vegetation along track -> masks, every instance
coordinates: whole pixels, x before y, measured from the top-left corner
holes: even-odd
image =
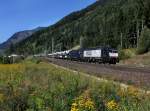
[[[86,63],[73,61],[63,60],[59,59],[47,58],[51,63],[61,66],[78,71],[84,72],[90,74],[92,74],[96,76],[105,78],[121,82],[129,84],[131,84],[144,88],[150,88],[150,70],[147,66],[147,68],[133,67],[122,66],[118,65],[96,64]]]

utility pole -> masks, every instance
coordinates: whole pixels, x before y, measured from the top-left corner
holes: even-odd
[[[47,53],[47,44],[46,42],[44,54],[46,57]]]
[[[121,31],[121,40],[120,38],[121,42],[120,40],[121,48],[122,50],[123,46],[123,33]]]
[[[83,48],[83,36],[81,36],[80,39],[80,47]]]
[[[139,38],[140,34],[139,29],[139,23],[137,19],[137,28],[136,26],[137,32],[137,49],[139,46]]]
[[[60,45],[59,50],[62,51],[62,43],[60,43]]]
[[[52,36],[52,54],[54,51],[54,38]]]
[[[3,65],[5,61],[5,56],[3,54]]]
[[[142,32],[144,28],[144,20],[142,18]]]
[[[34,47],[36,47],[34,43],[33,46],[33,53],[36,54],[36,48]]]
[[[13,65],[14,63],[14,55],[13,57]]]

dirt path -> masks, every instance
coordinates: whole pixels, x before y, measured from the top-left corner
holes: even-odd
[[[60,66],[61,66],[78,71],[84,72],[90,74],[90,75],[94,75],[96,76],[105,78],[117,81],[124,83],[131,84],[133,84],[137,86],[143,87],[150,88],[150,69],[148,68],[131,67],[115,65],[109,65],[97,64],[85,63],[73,61],[63,60],[59,59],[47,58],[48,61]]]

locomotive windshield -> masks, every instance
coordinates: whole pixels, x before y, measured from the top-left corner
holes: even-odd
[[[110,50],[111,53],[118,53],[118,51],[116,50]]]

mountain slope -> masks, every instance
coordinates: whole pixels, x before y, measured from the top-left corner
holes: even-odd
[[[80,44],[81,43],[83,47],[91,47],[103,45],[109,45],[112,47],[116,48],[120,46],[122,39],[122,48],[135,47],[137,42],[136,38],[139,31],[139,35],[142,30],[144,26],[149,26],[150,20],[150,14],[147,12],[150,8],[146,5],[150,5],[149,0],[100,0],[82,10],[75,12],[74,12],[69,15],[65,17],[57,23],[41,31],[34,33],[31,37],[26,39],[19,43],[15,46],[15,52],[18,53],[24,54],[25,53],[30,54],[43,52],[44,50],[48,50],[50,53],[52,49],[52,44],[54,44],[54,50],[56,51],[70,49],[75,46]]]
[[[34,33],[45,28],[41,27],[38,27],[38,28],[31,30],[27,30],[18,32],[13,35],[5,42],[1,44],[0,45],[0,50],[1,52],[7,49],[12,45],[16,45],[15,44],[20,42],[26,39],[32,35]]]

